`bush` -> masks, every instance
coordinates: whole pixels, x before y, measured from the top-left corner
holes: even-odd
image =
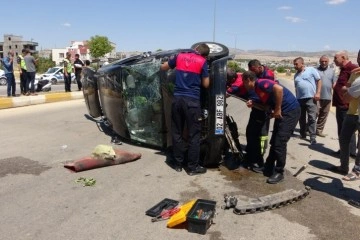
[[[236,72],[241,72],[241,68],[240,67],[237,63],[236,61],[228,61],[227,66],[228,68],[234,70]]]
[[[47,58],[40,57],[38,58],[35,57],[35,59],[38,59],[36,66],[38,74],[39,73],[43,73],[45,72],[50,68],[55,66],[55,64],[51,59]]]
[[[284,66],[280,66],[276,68],[276,71],[279,73],[285,73],[286,71],[285,67]]]

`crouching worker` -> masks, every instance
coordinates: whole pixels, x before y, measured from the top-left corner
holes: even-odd
[[[286,163],[287,143],[298,122],[300,115],[300,106],[295,96],[288,89],[273,81],[268,79],[257,79],[256,75],[252,72],[248,71],[242,74],[244,85],[248,91],[254,90],[262,103],[269,105],[272,111],[271,116],[275,118],[272,136],[270,142],[270,150],[263,169],[264,175],[269,177],[266,183],[275,184],[284,180],[284,168]],[[252,100],[248,100],[247,104],[248,108],[253,106]]]
[[[227,71],[227,96],[232,96],[241,98],[243,101],[252,100],[253,105],[248,122],[246,129],[246,159],[241,166],[252,170],[258,173],[262,173],[264,164],[264,160],[263,156],[266,149],[265,142],[267,142],[269,124],[269,120],[267,116],[267,107],[261,104],[259,105],[260,101],[258,97],[253,90],[249,91],[244,86],[241,73],[237,73],[229,68]],[[256,108],[256,107],[260,107],[260,109]],[[255,107],[255,102],[257,105]]]
[[[242,73],[235,72],[235,71],[231,69],[227,69],[227,91],[226,89],[227,96],[235,95],[241,98],[248,98],[248,96],[247,91],[243,85],[242,78]]]

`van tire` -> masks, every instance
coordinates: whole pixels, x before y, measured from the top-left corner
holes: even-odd
[[[208,45],[210,49],[210,54],[208,55],[208,59],[212,61],[229,55],[229,48],[224,45],[219,43],[213,42],[199,42],[192,45],[191,48],[194,49],[197,45],[202,44],[204,43]]]

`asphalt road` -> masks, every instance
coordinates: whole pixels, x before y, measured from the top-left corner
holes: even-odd
[[[63,83],[59,83],[55,85],[52,85],[52,89],[51,92],[65,92],[64,85]],[[7,96],[7,86],[1,85],[0,88],[0,96]],[[16,88],[16,95],[20,96],[20,87],[19,83],[17,83]],[[77,91],[78,89],[77,84],[73,84],[72,82],[71,87],[71,88],[73,91]]]
[[[341,182],[341,176],[327,171],[326,167],[338,163],[338,159],[331,155],[331,150],[337,150],[336,125],[334,114],[330,114],[325,130],[329,137],[318,139],[319,145],[309,147],[309,142],[292,137],[288,143],[287,172],[285,182],[277,185],[268,185],[264,176],[247,171],[241,172],[233,172],[223,167],[208,170],[204,175],[190,177],[184,172],[178,173],[169,168],[164,162],[166,157],[159,151],[126,143],[113,146],[122,150],[143,154],[141,158],[134,162],[77,173],[70,172],[63,167],[64,163],[88,156],[97,144],[110,144],[110,137],[99,130],[95,123],[85,118],[86,108],[83,100],[71,101],[0,110],[1,133],[0,144],[1,148],[0,165],[0,240],[22,239],[51,240],[74,239],[78,240],[99,239],[222,239],[284,240],[311,239],[357,239],[357,229],[360,223],[360,210],[349,206],[346,201],[350,198],[360,199],[359,182]],[[175,229],[167,229],[165,221],[154,223],[143,213],[164,198],[173,198],[183,203],[189,200],[199,198],[217,201],[217,216],[205,235],[190,233],[182,227]],[[285,207],[257,214],[236,215],[230,210],[221,210],[225,194],[241,197],[258,197],[277,192],[290,188],[302,189],[304,184],[312,187],[312,191],[307,198]],[[241,143],[245,143],[244,135],[249,112],[245,105],[237,100],[230,98],[228,102],[227,113],[233,116],[238,123]],[[97,181],[94,187],[84,187],[74,181],[80,177],[95,178]],[[305,164],[309,164],[308,168],[296,178],[290,176]]]

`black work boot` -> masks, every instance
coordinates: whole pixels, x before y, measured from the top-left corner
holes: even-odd
[[[262,165],[257,163],[256,163],[252,165],[251,170],[257,173],[263,173],[264,169],[263,163]]]
[[[207,169],[199,165],[197,167],[193,169],[189,169],[187,172],[188,175],[192,176],[194,175],[203,174],[207,172]]]
[[[267,179],[267,183],[272,184],[276,184],[284,180],[284,176],[283,173],[275,172],[272,176]]]

